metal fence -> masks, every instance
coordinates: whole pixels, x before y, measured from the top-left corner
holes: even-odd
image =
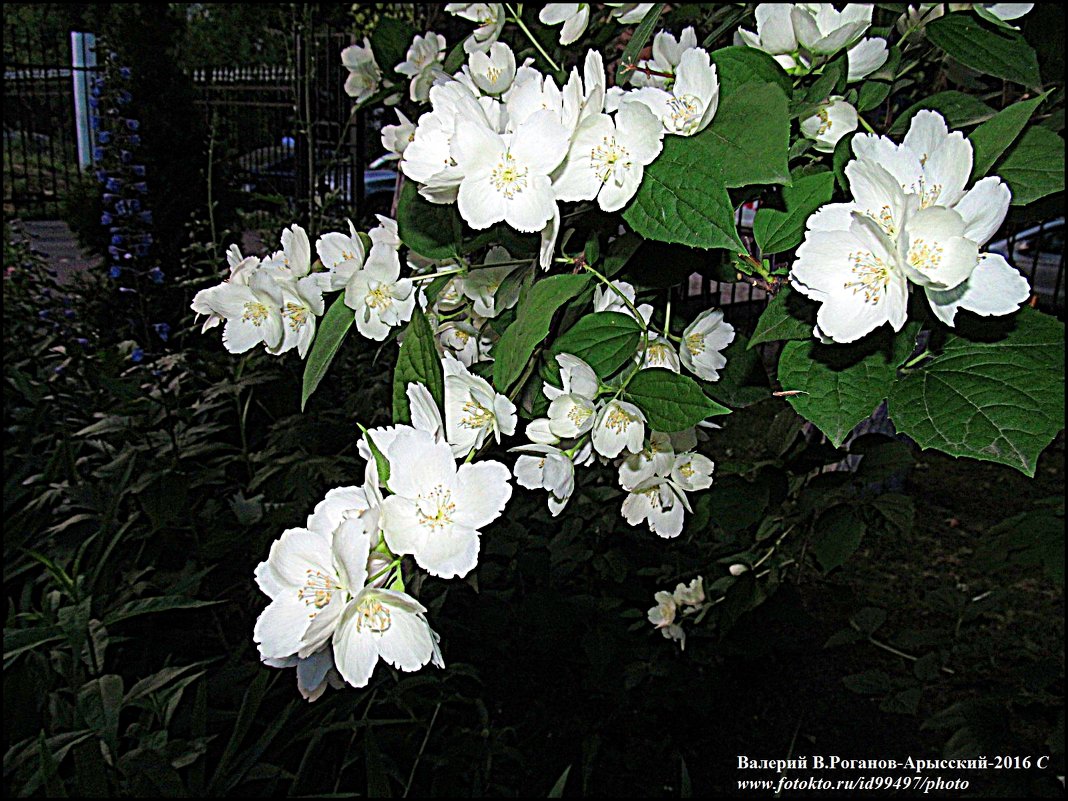
[[[65,42],[36,36],[33,31],[4,26],[4,123],[3,146],[4,214],[33,218],[57,217],[60,213],[63,197],[80,176],[74,107],[75,77],[78,73],[93,71],[93,67],[71,67],[75,63],[87,63],[86,52],[74,54],[69,36]]]

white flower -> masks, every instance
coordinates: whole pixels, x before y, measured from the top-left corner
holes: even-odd
[[[449,13],[476,23],[477,27],[464,42],[464,51],[468,53],[483,52],[491,47],[497,40],[504,26],[506,19],[503,5],[495,3],[448,3],[445,10]]]
[[[369,237],[373,245],[380,245],[392,248],[394,250],[398,250],[401,244],[398,231],[398,225],[396,221],[382,215],[375,214],[380,224],[369,231]]]
[[[452,356],[468,367],[481,360],[483,355],[479,331],[469,323],[458,321],[449,321],[438,328],[436,334],[438,341],[441,345],[444,352]]]
[[[827,102],[821,104],[815,114],[801,121],[800,128],[803,135],[815,142],[814,147],[817,151],[828,153],[833,152],[838,141],[844,136],[856,130],[858,126],[858,115],[855,108],[840,96],[831,96]]]
[[[413,141],[415,135],[416,127],[398,108],[396,112],[399,120],[399,124],[384,126],[381,132],[381,139],[382,145],[389,155],[385,158],[393,159],[401,157],[409,144]]]
[[[675,456],[670,469],[670,477],[672,482],[680,491],[689,492],[707,489],[713,482],[714,464],[712,460],[700,454],[692,452],[685,452]]]
[[[686,369],[704,380],[711,381],[719,381],[719,372],[726,364],[726,359],[721,352],[734,340],[735,332],[733,326],[723,321],[723,311],[710,309],[699,314],[683,333],[681,352],[681,360]]]
[[[362,268],[365,256],[365,247],[351,221],[348,221],[350,233],[331,232],[323,234],[316,242],[315,248],[321,262],[328,272],[320,275],[319,280],[324,291],[336,291],[344,288],[355,273]]]
[[[230,282],[215,288],[201,300],[208,304],[213,312],[226,320],[223,335],[224,346],[230,353],[244,353],[262,342],[269,350],[280,347],[283,338],[282,303],[282,294],[278,283],[264,271],[258,271],[249,280],[248,285]]]
[[[889,55],[886,39],[877,38],[865,38],[849,49],[847,53],[848,68],[847,81],[852,82],[860,80],[874,72],[885,64]]]
[[[502,463],[491,461],[463,464],[458,469],[448,444],[435,442],[429,433],[411,430],[399,433],[390,447],[390,488],[394,494],[383,500],[381,524],[387,544],[396,554],[412,554],[418,565],[432,574],[444,578],[466,575],[477,563],[480,530],[498,517],[511,496],[510,472]]]
[[[517,459],[514,471],[517,484],[528,489],[547,489],[550,494],[548,503],[551,514],[555,517],[564,509],[575,488],[574,465],[570,457],[558,448],[544,444],[532,444],[511,449],[525,454]]]
[[[581,37],[588,24],[590,13],[590,5],[586,3],[551,3],[545,5],[539,13],[539,21],[547,25],[555,25],[563,23],[559,39],[560,44],[565,46],[573,43]]]
[[[953,289],[944,291],[926,289],[926,295],[932,310],[945,324],[952,326],[958,309],[964,309],[982,316],[1000,316],[1014,312],[1021,304],[1027,301],[1030,295],[1030,288],[1026,279],[999,254],[985,253],[979,256],[978,264],[966,280]]]
[[[455,281],[465,297],[472,301],[472,311],[481,318],[493,318],[518,302],[520,286],[516,281],[512,283],[507,293],[499,293],[502,283],[516,268],[514,263],[501,266],[493,266],[500,263],[512,261],[509,253],[502,247],[493,247],[486,255],[483,266],[469,270],[463,278]]]
[[[645,167],[658,156],[662,148],[663,127],[648,107],[640,103],[624,103],[614,119],[606,114],[587,116],[577,130],[567,158],[552,187],[557,199],[568,201],[589,200],[596,197],[601,208],[606,211],[617,211],[627,204],[639,188]]]
[[[300,225],[294,224],[282,231],[281,238],[282,251],[273,255],[272,260],[280,261],[282,265],[290,271],[293,277],[298,278],[305,277],[311,270],[311,246],[306,232]]]
[[[756,33],[740,28],[735,35],[736,44],[743,44],[763,51],[774,57],[785,69],[790,69],[797,65],[793,56],[799,48],[791,15],[792,3],[763,3],[756,6],[755,13],[757,28]]]
[[[282,353],[296,347],[301,359],[305,358],[315,336],[316,318],[324,313],[325,308],[319,276],[309,274],[300,279],[278,282],[281,289],[281,309],[284,325],[282,343],[271,353]]]
[[[795,4],[791,11],[791,17],[798,44],[812,55],[829,56],[856,43],[871,24],[873,6],[869,4],[847,4],[840,12],[830,3],[809,4]]]
[[[676,71],[685,52],[697,48],[697,39],[695,29],[692,26],[685,28],[678,39],[669,31],[659,31],[653,39],[652,60],[639,60],[639,67],[673,76]],[[663,89],[671,79],[635,70],[629,74],[629,82],[635,86],[655,86]]]
[[[629,25],[641,22],[642,20],[655,4],[653,3],[606,3],[606,5],[613,8],[611,15],[621,24]]]
[[[679,353],[668,339],[652,331],[646,332],[647,342],[644,354],[636,356],[636,361],[640,361],[642,369],[655,368],[664,368],[676,373],[680,372],[681,363]]]
[[[469,61],[472,80],[481,91],[491,95],[500,95],[511,86],[516,74],[516,61],[512,51],[505,43],[495,42],[485,52],[479,51],[471,54]]]
[[[397,252],[388,246],[374,245],[371,250],[363,269],[354,273],[345,290],[345,304],[355,311],[356,328],[365,336],[378,341],[384,340],[392,327],[408,321],[414,310],[416,298],[412,282],[408,279],[400,279],[400,265]]]
[[[594,290],[593,307],[595,312],[611,311],[624,314],[648,323],[651,317],[653,309],[650,304],[642,304],[635,307],[638,313],[637,318],[632,310],[636,295],[635,288],[630,283],[622,281],[612,281],[610,288],[604,288],[599,285]]]
[[[322,696],[328,686],[338,689],[344,688],[345,684],[336,670],[332,649],[325,647],[305,658],[293,656],[282,659],[263,658],[263,663],[271,667],[280,668],[296,667],[298,690],[304,699],[312,703]]]
[[[342,64],[350,71],[343,90],[358,103],[369,97],[376,92],[381,81],[381,71],[376,61],[368,39],[365,37],[363,46],[353,45],[345,48],[341,54]]]
[[[594,449],[603,456],[614,459],[625,449],[633,453],[641,452],[644,443],[645,417],[641,410],[629,402],[612,399],[598,413],[593,428],[592,441]]]
[[[396,72],[411,78],[410,97],[413,102],[423,102],[428,99],[430,88],[434,78],[434,70],[443,60],[445,55],[446,41],[444,36],[429,31],[425,36],[416,35],[406,54],[406,60],[395,67]]]
[[[469,372],[462,362],[447,356],[442,362],[445,376],[445,412],[446,434],[455,456],[462,457],[479,448],[491,434],[499,444],[502,433],[509,436],[514,434],[517,420],[516,408],[507,397],[496,392],[486,380]]]
[[[674,622],[678,605],[672,593],[665,591],[658,591],[654,596],[657,605],[653,607],[648,611],[647,615],[649,622],[659,629],[669,626]]]
[[[661,432],[652,432],[649,439],[649,444],[639,452],[629,454],[621,461],[618,471],[619,483],[624,490],[631,491],[652,477],[666,477],[670,475],[675,458],[670,436]]]
[[[1015,20],[1029,13],[1034,8],[1034,3],[980,3],[971,5],[979,16],[1007,27],[1017,30],[1014,26],[1008,26],[1006,20]]]
[[[513,134],[503,136],[476,122],[458,121],[452,151],[463,178],[459,186],[458,211],[473,229],[483,229],[503,220],[519,231],[532,232],[541,230],[554,216],[556,204],[549,175],[560,163],[568,151],[568,133],[549,110],[532,114]]]
[[[622,505],[622,513],[627,522],[634,527],[645,520],[651,531],[664,538],[673,538],[681,533],[684,521],[684,507],[681,499],[673,491],[669,481],[658,476],[647,480],[631,490]]]
[[[882,227],[870,217],[854,211],[846,229],[813,230],[812,223],[818,214],[809,220],[810,227],[799,250],[791,272],[791,284],[798,291],[822,304],[817,315],[817,334],[842,343],[853,342],[888,321],[895,331],[900,331],[906,321],[908,293],[906,276],[898,265],[896,247]]]
[[[584,360],[571,354],[564,353],[556,355],[555,359],[560,369],[562,388],[558,388],[547,382],[543,382],[543,390],[546,397],[551,401],[563,395],[574,395],[590,401],[596,398],[600,384],[596,373]]]
[[[577,394],[561,394],[551,401],[548,412],[549,430],[554,437],[567,438],[576,438],[586,433],[594,426],[596,409],[594,402]]]
[[[683,583],[678,584],[673,594],[673,598],[678,606],[698,606],[704,603],[706,598],[703,586],[703,578],[699,575],[687,585]]]
[[[656,87],[648,86],[636,90],[624,99],[624,105],[628,102],[637,102],[646,105],[661,122],[666,133],[687,136],[691,136],[703,130],[711,121],[718,107],[719,99],[719,84],[716,68],[711,62],[708,53],[700,47],[684,52],[675,76],[675,81],[670,92]]]

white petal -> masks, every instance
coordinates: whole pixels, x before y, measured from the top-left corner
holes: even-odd
[[[368,630],[358,631],[356,626],[357,604],[353,602],[348,605],[339,623],[333,639],[333,649],[335,664],[340,675],[351,686],[359,688],[366,686],[369,681],[379,657],[378,640],[374,634]]]
[[[953,208],[964,220],[965,226],[963,235],[982,246],[989,240],[1000,227],[1007,213],[1011,199],[1011,192],[998,176],[989,176],[980,180],[968,191]]]
[[[433,641],[429,626],[425,620],[419,615],[387,603],[391,616],[390,628],[382,634],[378,641],[379,656],[393,667],[410,672],[418,670],[429,662],[433,653]]]
[[[457,473],[457,482],[454,497],[456,508],[453,518],[457,524],[479,530],[499,517],[511,495],[512,489],[509,482],[511,475],[507,467],[497,461],[483,461],[461,465]]]
[[[954,289],[945,292],[927,291],[927,296],[934,314],[947,324],[952,326],[958,309],[962,308],[983,316],[1000,316],[1013,312],[1030,297],[1030,288],[1025,278],[1000,255],[991,253],[981,254],[978,265],[967,281]]]

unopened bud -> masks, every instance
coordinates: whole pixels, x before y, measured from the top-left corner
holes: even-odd
[[[739,563],[730,566],[729,571],[732,576],[739,576],[743,574],[750,569],[744,564]]]

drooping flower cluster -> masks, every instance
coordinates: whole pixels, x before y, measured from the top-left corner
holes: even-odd
[[[960,308],[985,316],[1010,314],[1030,296],[1027,281],[999,255],[980,251],[1003,223],[1012,194],[998,176],[987,176],[965,190],[972,168],[972,144],[959,132],[950,132],[943,118],[934,111],[917,112],[901,145],[877,135],[858,135],[851,141],[855,158],[845,166],[853,200],[824,206],[808,219],[805,241],[798,250],[790,277],[794,288],[821,304],[817,319],[816,335],[837,342],[852,342],[888,321],[896,332],[905,325],[910,284],[922,288],[933,314],[950,326]]]
[[[657,605],[648,610],[647,617],[650,623],[663,634],[665,638],[678,641],[682,650],[685,646],[685,631],[681,625],[686,616],[690,616],[698,613],[707,606],[703,578],[699,576],[688,584],[678,583],[674,592],[658,591],[654,596]]]

